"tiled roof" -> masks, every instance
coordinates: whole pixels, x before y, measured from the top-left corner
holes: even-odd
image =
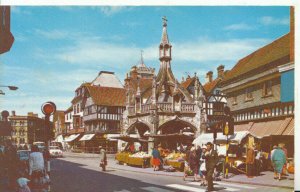
[[[143,78],[139,79],[139,85],[142,95],[143,98],[147,98],[151,96],[151,88],[153,79],[151,78]],[[137,91],[138,85],[138,81],[136,80],[130,80],[129,86],[130,84],[131,101],[130,101],[133,105],[134,101],[135,95]]]
[[[190,84],[194,82],[195,78],[196,77],[191,77],[193,78],[187,78],[186,81],[182,82],[181,84],[186,90],[190,85]]]
[[[70,112],[73,110],[73,106],[71,105],[65,112],[65,113]]]
[[[247,56],[239,60],[237,64],[229,71],[224,80],[225,81],[227,81],[234,78],[242,75],[253,70],[266,65],[267,64],[282,58],[289,55],[290,53],[290,33],[289,33],[285,35],[276,40],[269,44],[259,49]]]
[[[217,78],[211,82],[209,82],[205,84],[204,85],[203,87],[204,89],[207,93],[211,93],[213,90],[221,80],[220,78]]]
[[[126,94],[126,90],[123,88],[104,87],[94,86],[86,86],[89,93],[92,98],[92,99],[96,105],[113,106],[125,106]]]

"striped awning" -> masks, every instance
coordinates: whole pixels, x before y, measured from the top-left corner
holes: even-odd
[[[294,123],[294,119],[293,117],[287,127],[282,134],[283,135],[294,135],[294,125],[295,127]]]
[[[86,134],[78,141],[87,141],[92,139],[95,135],[96,134]]]
[[[292,131],[293,133],[293,126],[291,123],[291,122],[293,118],[291,117],[289,117],[284,119],[278,120],[269,121],[257,122],[253,123],[253,124],[249,130],[250,133],[255,136],[259,138],[260,138],[272,135],[286,135],[291,134]]]
[[[66,142],[72,142],[73,141],[81,135],[79,134],[75,134],[71,135],[64,140]]]

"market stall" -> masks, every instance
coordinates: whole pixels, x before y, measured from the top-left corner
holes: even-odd
[[[183,171],[184,169],[184,162],[186,159],[186,154],[182,153],[176,153],[175,152],[168,154],[165,158],[165,165],[167,165],[171,166],[180,171]]]
[[[145,152],[137,152],[137,153],[129,155],[127,160],[127,164],[133,166],[141,166],[143,168],[149,167],[150,165],[150,163],[151,155]]]

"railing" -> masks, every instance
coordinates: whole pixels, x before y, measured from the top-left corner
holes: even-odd
[[[159,103],[157,104],[158,108],[158,109],[162,110],[164,112],[172,112],[172,103]]]
[[[149,113],[150,109],[150,104],[144,104],[146,105],[142,105],[141,112],[142,113]]]
[[[195,108],[195,104],[182,104],[181,107],[181,112],[194,112]]]

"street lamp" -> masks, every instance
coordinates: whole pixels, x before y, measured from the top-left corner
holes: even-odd
[[[18,89],[18,87],[14,86],[0,85],[0,87],[6,87],[10,90],[14,91]],[[5,91],[4,93],[1,89],[0,91],[0,95],[5,95]]]

